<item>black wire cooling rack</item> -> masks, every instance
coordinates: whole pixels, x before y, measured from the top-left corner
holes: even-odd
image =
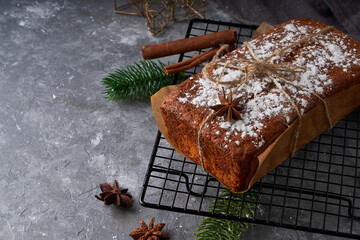
[[[176,153],[162,136],[160,132],[156,135],[156,139],[141,193],[140,202],[143,206],[159,209],[219,218],[249,222],[344,237],[360,239],[360,107],[296,153],[294,157],[287,160],[259,181],[249,192],[255,194],[256,200],[252,202],[244,197],[243,202],[256,205],[254,217],[242,213],[242,209],[239,210],[237,215],[225,214],[218,214],[209,210],[210,204],[221,200],[220,194],[225,188],[214,178],[202,170],[199,166]],[[231,23],[197,19],[190,22],[186,37],[201,35],[228,29],[236,29],[238,33],[238,45],[249,39],[257,27]],[[180,55],[180,61],[200,53],[198,51]],[[203,66],[199,66],[186,72],[186,74],[191,75],[199,71]],[[230,195],[229,202],[233,201]]]

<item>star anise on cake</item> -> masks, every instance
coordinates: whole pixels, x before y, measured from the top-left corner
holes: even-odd
[[[161,232],[161,231],[165,225],[164,223],[160,223],[155,226],[153,225],[155,220],[154,216],[150,222],[148,227],[144,221],[140,220],[140,227],[133,229],[131,233],[128,235],[130,236],[135,240],[160,240],[169,239],[169,236],[166,234]]]
[[[224,89],[223,90],[223,95],[219,94],[218,95],[220,102],[221,103],[213,106],[209,107],[214,110],[216,116],[222,116],[226,115],[227,122],[231,122],[231,119],[240,120],[242,119],[239,112],[243,109],[237,104],[239,104],[240,98],[232,99],[232,91],[229,92],[227,98],[226,97]]]
[[[105,205],[109,205],[113,204],[119,207],[128,208],[129,208],[133,206],[132,197],[129,193],[127,193],[128,189],[119,189],[119,185],[117,180],[115,180],[113,186],[107,183],[104,183],[100,184],[100,188],[102,192],[99,194],[100,196],[95,195],[96,198],[104,202]]]

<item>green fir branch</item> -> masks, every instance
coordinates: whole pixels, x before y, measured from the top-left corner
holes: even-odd
[[[212,203],[208,211],[218,214],[247,218],[251,219],[255,217],[255,212],[262,214],[262,210],[259,205],[257,189],[243,193],[231,193],[231,191],[226,189],[222,194],[220,194],[217,201]],[[235,240],[241,239],[249,227],[252,227],[252,224],[245,222],[235,221],[216,218],[208,217],[203,219],[195,232],[195,240]]]
[[[115,72],[110,74],[101,81],[105,88],[106,89],[102,92],[107,95],[106,98],[111,101],[128,100],[141,99],[149,97],[155,93],[161,88],[165,86],[173,84],[173,75],[166,75],[163,70],[164,64],[161,62],[156,63],[150,60],[147,61],[141,61],[138,63],[134,63],[134,65],[130,65],[125,68],[115,70]]]

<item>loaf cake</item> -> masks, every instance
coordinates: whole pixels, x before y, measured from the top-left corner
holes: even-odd
[[[305,70],[297,73],[291,82],[279,81],[282,89],[296,105],[296,109],[274,81],[278,76],[256,73],[245,82],[240,88],[235,84],[224,84],[228,82],[232,82],[244,77],[245,72],[237,69],[224,67],[224,64],[234,60],[245,59],[253,62],[254,58],[250,53],[250,48],[259,59],[264,59],[273,53],[325,28],[325,24],[310,19],[293,19],[247,43],[249,48],[242,46],[220,58],[206,70],[216,80],[220,75],[219,84],[210,81],[201,73],[195,74],[179,85],[169,94],[165,98],[160,108],[168,140],[188,158],[201,166],[233,192],[241,192],[247,189],[250,182],[259,167],[258,157],[293,124],[299,124],[299,115],[304,116],[320,104],[319,109],[324,109],[328,99],[332,98],[328,111],[323,113],[327,126],[323,126],[325,121],[318,121],[321,126],[317,126],[316,120],[302,122],[303,130],[308,125],[315,129],[324,130],[340,119],[336,114],[337,110],[341,108],[342,99],[333,99],[341,92],[344,99],[349,96],[344,92],[360,86],[360,43],[335,28],[330,29],[288,49],[270,60],[271,64],[287,64],[297,66]],[[226,115],[218,116],[214,114],[213,106],[220,104],[220,99],[219,95],[227,97],[232,91],[232,100],[237,99],[237,108],[240,115],[240,119],[227,119]],[[352,107],[346,108],[351,111],[360,105],[359,98],[343,101]],[[287,152],[287,157],[291,155],[291,142],[285,142],[282,150]],[[301,134],[290,139],[302,138]],[[285,77],[291,73],[284,72]],[[302,148],[301,143],[296,149]],[[306,143],[312,139],[306,139]]]

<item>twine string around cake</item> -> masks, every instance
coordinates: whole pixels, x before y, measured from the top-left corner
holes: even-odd
[[[202,73],[206,80],[212,81],[218,86],[219,84],[226,85],[235,85],[235,91],[238,91],[243,85],[243,84],[256,75],[268,76],[274,84],[290,103],[296,112],[298,118],[292,146],[291,157],[295,154],[297,143],[299,137],[301,124],[301,112],[294,101],[281,85],[281,83],[291,85],[297,88],[310,93],[320,100],[323,104],[330,127],[333,127],[326,101],[323,98],[313,91],[304,87],[294,83],[298,73],[306,72],[306,68],[296,65],[271,63],[270,60],[275,57],[281,56],[284,52],[325,32],[332,28],[332,26],[327,26],[319,31],[296,41],[288,46],[280,49],[262,60],[257,57],[248,43],[244,42],[245,46],[253,59],[254,60],[244,59],[233,60],[225,63],[216,63],[222,51],[230,47],[227,45],[222,45],[213,58],[212,61],[204,66]],[[244,77],[230,81],[221,81],[221,77],[224,75],[226,68],[244,71]],[[198,139],[197,137],[199,155],[202,168],[205,170],[201,142],[201,131],[205,125],[214,114],[216,112],[211,112],[201,124],[198,131]],[[224,67],[216,80],[212,77],[209,70],[215,63]]]

